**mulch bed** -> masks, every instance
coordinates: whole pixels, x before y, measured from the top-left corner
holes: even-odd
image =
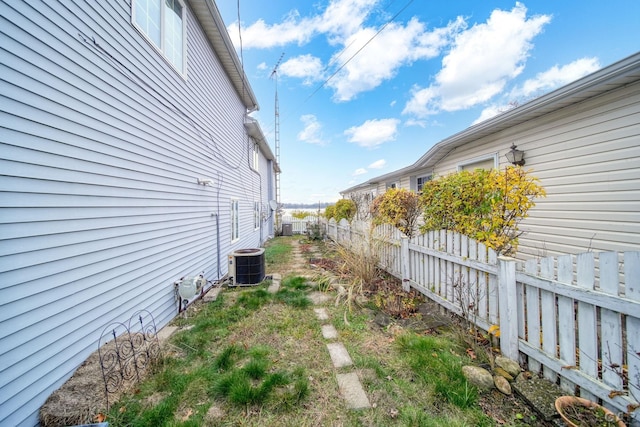
[[[100,361],[99,351],[95,350],[78,368],[71,377],[57,390],[52,393],[41,408],[39,413],[40,425],[44,427],[60,427],[87,424],[101,422],[107,411],[107,402],[104,379]],[[127,391],[132,389],[137,382],[133,381],[124,381],[118,390],[109,393],[109,404],[114,403]],[[113,340],[103,345],[101,349],[103,354],[114,350],[115,346]],[[149,373],[151,365],[147,365],[146,369],[141,374]]]

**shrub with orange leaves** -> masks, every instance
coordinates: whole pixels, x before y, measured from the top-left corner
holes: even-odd
[[[546,196],[545,190],[539,185],[538,180],[520,167],[508,167],[503,170],[488,170],[462,171],[427,182],[423,188],[421,203],[424,208],[424,224],[420,231],[445,229],[457,232],[475,239],[502,254],[512,254],[517,250],[518,238],[521,234],[518,227],[521,221],[528,216],[528,210],[535,205],[534,198]]]

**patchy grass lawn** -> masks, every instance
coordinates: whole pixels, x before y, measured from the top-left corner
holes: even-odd
[[[470,426],[493,426],[497,423],[482,412],[478,403],[478,392],[462,378],[461,366],[471,362],[464,348],[443,336],[429,336],[397,328],[379,326],[373,321],[374,307],[356,307],[350,312],[342,305],[334,306],[335,292],[326,307],[331,320],[354,362],[354,367],[337,369],[333,367],[321,330],[322,322],[317,319],[308,297],[309,293],[328,286],[326,281],[314,282],[299,276],[284,276],[279,293],[271,294],[266,291],[269,282],[256,287],[227,289],[212,303],[197,302],[188,309],[188,318],[178,318],[174,323],[184,328],[173,336],[153,374],[111,408],[107,420],[113,426]],[[356,371],[373,407],[357,411],[348,410],[339,394],[335,373]],[[273,240],[267,247],[267,270],[285,272],[291,264],[291,238]]]

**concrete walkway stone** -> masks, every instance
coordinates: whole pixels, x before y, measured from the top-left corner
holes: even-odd
[[[313,303],[314,305],[318,305],[322,304],[331,300],[332,298],[331,296],[325,293],[321,292],[312,292],[309,294],[309,298]]]
[[[328,320],[329,318],[327,310],[324,308],[315,308],[314,311],[316,315],[319,320]]]
[[[171,335],[179,329],[177,326],[171,326],[167,325],[157,332],[157,337],[160,342],[166,341]]]
[[[356,372],[342,374],[336,373],[336,378],[339,388],[340,395],[344,398],[347,408],[355,410],[370,408],[371,405]],[[338,341],[326,343],[334,368],[340,368],[352,366],[353,362],[344,345]],[[324,307],[318,307],[314,309],[315,316],[322,322],[326,323],[321,326],[324,339],[329,340],[337,340],[339,336],[338,332],[332,324],[328,324],[329,316],[328,310]],[[310,292],[309,297],[315,306],[320,306],[329,302],[333,299],[335,294],[330,294],[323,292]],[[295,268],[304,269],[305,260],[301,255],[300,247],[298,242],[294,242],[293,246],[294,262],[297,264]],[[331,279],[335,289],[336,287],[337,279]],[[276,283],[276,274],[273,277],[273,283]],[[313,278],[312,276],[306,276],[309,280]],[[321,254],[315,255],[311,257],[319,257]],[[344,293],[344,287],[340,286],[336,288],[341,287]],[[306,274],[301,272],[300,275]]]
[[[346,349],[342,343],[338,342],[334,343],[328,343],[327,345],[334,367],[339,368],[349,366],[351,366],[353,363]]]
[[[363,389],[358,377],[355,372],[344,374],[337,374],[336,377],[339,387],[340,392],[346,402],[348,408],[353,409],[359,409],[370,408],[371,406],[366,394]]]
[[[211,302],[216,301],[216,300],[218,296],[221,292],[222,291],[222,287],[217,287],[211,288],[202,298],[203,302]]]
[[[273,274],[272,277],[272,281],[270,285],[267,290],[269,293],[273,294],[277,293],[280,287],[281,278],[281,274]]]
[[[329,324],[325,325],[322,325],[322,334],[325,339],[337,339],[338,337],[338,333],[334,326]]]

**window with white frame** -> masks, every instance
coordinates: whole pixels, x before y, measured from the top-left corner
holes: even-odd
[[[398,183],[396,182],[390,182],[392,183],[387,183],[387,190],[390,189],[394,189],[399,188]]]
[[[432,175],[423,175],[425,176],[420,176],[416,178],[416,191],[417,193],[421,193],[425,184],[432,179]]]
[[[256,229],[260,228],[260,202],[254,202],[254,229]]]
[[[458,171],[467,170],[472,171],[476,169],[480,169],[489,170],[497,167],[497,154],[494,154],[475,158],[458,164]]]
[[[257,171],[259,171],[259,146],[257,143],[253,145],[253,169]]]
[[[185,31],[185,6],[182,0],[132,0],[132,20],[134,24],[152,43],[180,73],[185,74],[186,29]]]
[[[239,201],[235,199],[231,199],[231,241],[239,239]]]

